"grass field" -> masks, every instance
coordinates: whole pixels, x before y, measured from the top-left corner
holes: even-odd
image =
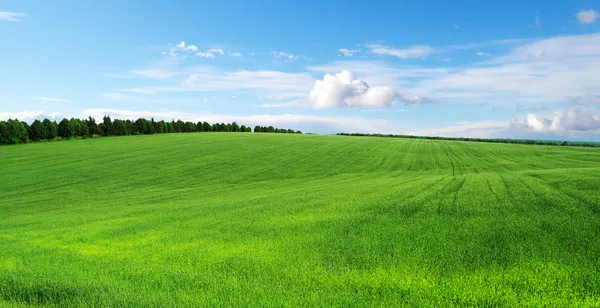
[[[163,306],[420,306],[478,305],[483,306],[600,306],[600,149],[335,136],[222,133],[198,133],[105,138],[0,147],[0,305]]]

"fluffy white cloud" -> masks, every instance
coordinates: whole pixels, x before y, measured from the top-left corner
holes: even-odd
[[[224,55],[224,51],[221,49],[209,49],[203,52],[198,52],[195,54],[199,57],[206,58],[216,58],[216,55]]]
[[[423,45],[416,45],[406,49],[396,49],[388,46],[382,45],[367,45],[368,48],[370,48],[371,52],[376,54],[383,55],[388,55],[393,56],[404,59],[413,58],[424,58],[438,51],[436,49],[429,46]]]
[[[337,50],[345,56],[352,56],[358,52],[360,50],[352,49],[341,48]]]
[[[181,53],[192,52],[197,52],[198,48],[194,45],[186,45],[184,41],[181,41],[181,42],[171,48],[171,50],[169,54],[172,56],[177,56]]]
[[[577,13],[577,17],[578,21],[582,24],[590,24],[594,23],[597,19],[599,15],[595,10],[583,10]]]
[[[27,16],[27,14],[18,12],[8,12],[0,11],[0,21],[4,21],[17,22],[23,20],[21,19]]]
[[[427,101],[423,98],[415,95],[401,94],[389,87],[381,86],[376,86],[370,87],[365,81],[355,78],[353,73],[347,70],[344,70],[336,75],[326,74],[322,80],[317,80],[309,94],[307,100],[310,105],[317,109],[348,107],[389,107],[395,101],[402,101],[406,103],[422,103]]]
[[[547,118],[542,115],[534,114],[528,114],[525,119],[521,121],[514,117],[511,120],[511,128],[526,129],[538,132],[552,132],[560,134],[568,134],[584,132],[595,133],[600,133],[600,117],[598,113],[593,111],[576,108],[568,108],[561,111],[556,111],[551,118]]]
[[[25,111],[21,112],[5,113],[0,112],[0,120],[16,119],[30,123],[37,119],[42,120],[46,118],[52,120],[57,120],[62,118],[59,113],[52,113],[48,114],[41,110],[36,111]]]

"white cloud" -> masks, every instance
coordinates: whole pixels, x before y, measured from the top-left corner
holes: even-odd
[[[516,118],[511,118],[511,128],[531,130],[537,132],[551,132],[561,134],[569,134],[585,132],[590,133],[600,133],[600,117],[598,112],[576,108],[568,108],[564,110],[554,112],[552,118],[547,118],[541,115],[535,114],[528,114],[524,120],[520,121]]]
[[[388,55],[393,56],[404,59],[413,58],[424,58],[438,51],[436,49],[429,46],[423,45],[416,45],[406,49],[396,49],[388,46],[382,45],[367,45],[368,48],[370,48],[371,52],[376,54],[383,55]]]
[[[37,119],[42,120],[46,118],[50,120],[55,120],[62,119],[59,113],[54,113],[48,114],[41,110],[36,111],[28,111],[8,113],[4,113],[0,112],[0,120],[16,119],[30,123]]]
[[[32,97],[35,99],[44,102],[71,102],[71,100],[67,99],[60,98],[48,97]]]
[[[580,35],[556,37],[534,41],[514,48],[506,54],[466,68],[455,68],[448,70],[447,74],[420,79],[404,86],[405,89],[438,99],[461,101],[468,97],[470,102],[484,102],[500,104],[512,104],[528,102],[557,102],[564,101],[565,97],[596,92],[600,83],[600,47],[600,34]]]
[[[344,70],[336,75],[327,74],[320,80],[315,81],[313,88],[308,95],[307,102],[317,109],[348,107],[390,107],[394,101],[401,101],[407,103],[423,103],[428,101],[417,95],[401,94],[389,87],[381,86],[375,86],[371,87],[364,81],[355,78],[353,73],[347,70]]]
[[[289,53],[283,52],[271,52],[271,53],[274,57],[278,59],[282,59],[283,61],[287,62],[299,59],[300,57]]]
[[[579,23],[584,24],[590,24],[595,23],[599,15],[595,10],[583,10],[577,13],[576,15],[579,22]]]
[[[455,29],[459,29],[460,27],[458,24],[454,24],[453,26]]]
[[[261,91],[263,95],[292,95],[297,98],[306,94],[310,89],[313,79],[308,73],[288,73],[277,71],[262,70],[260,71],[245,71],[225,72],[214,69],[196,69],[195,72],[190,73],[186,79],[175,84],[169,83],[163,86],[159,86],[125,89],[120,91],[125,92],[147,94],[153,94],[179,92],[223,91]]]
[[[541,27],[541,20],[539,14],[539,10],[537,13],[536,11],[535,22],[534,26],[538,28]]]
[[[0,11],[0,21],[6,21],[13,22],[17,22],[23,20],[21,19],[27,16],[27,14],[26,13],[14,12],[8,12]]]
[[[292,101],[290,102],[276,102],[261,104],[258,105],[258,107],[263,108],[279,108],[290,107],[294,107],[298,105],[298,101]]]
[[[228,55],[234,57],[240,57],[242,56],[241,53],[237,52],[232,52],[234,53],[229,52]]]
[[[216,58],[216,55],[224,55],[224,51],[221,49],[209,49],[203,52],[198,52],[195,54],[199,57],[206,58]]]
[[[351,49],[341,48],[337,50],[342,53],[345,56],[352,56],[358,52],[360,51],[356,49]]]
[[[179,74],[173,71],[162,69],[139,69],[137,70],[133,70],[129,72],[133,75],[145,77],[153,79],[169,79]]]
[[[484,52],[477,52],[476,55],[480,57],[483,57],[488,56],[491,54]]]
[[[171,48],[171,50],[169,54],[172,56],[177,56],[181,53],[193,52],[197,52],[198,48],[194,45],[190,45],[186,46],[185,42],[181,40],[181,42]]]
[[[459,122],[455,125],[446,126],[434,128],[430,128],[423,130],[407,132],[410,135],[433,136],[456,137],[485,138],[501,130],[505,130],[509,128],[509,121],[479,121],[477,122]]]
[[[596,104],[600,104],[600,95],[596,95],[587,93],[587,94],[582,95],[578,96],[571,96],[567,97],[567,101],[571,104],[575,105]]]

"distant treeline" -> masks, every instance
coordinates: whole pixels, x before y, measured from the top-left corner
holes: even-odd
[[[600,142],[571,141],[564,141],[542,140],[518,139],[496,138],[474,138],[452,137],[426,136],[401,135],[387,134],[373,134],[351,133],[339,133],[336,135],[351,136],[382,137],[397,138],[420,139],[443,140],[457,141],[476,142],[501,143],[536,145],[568,146],[598,147],[600,147]]]
[[[114,136],[137,135],[173,133],[208,132],[252,132],[251,126],[239,125],[235,122],[226,124],[222,123],[210,124],[206,122],[185,122],[180,120],[176,121],[157,121],[140,118],[134,121],[116,119],[112,120],[106,115],[101,123],[97,123],[93,117],[83,120],[74,118],[61,120],[59,123],[46,119],[42,121],[36,120],[30,125],[25,122],[17,120],[0,121],[0,145],[15,144],[57,139],[86,138],[96,136]],[[289,129],[274,128],[273,126],[256,126],[253,132],[274,133],[285,133],[302,134],[302,132]]]

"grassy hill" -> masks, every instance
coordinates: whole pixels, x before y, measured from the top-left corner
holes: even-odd
[[[536,146],[386,138],[298,135],[199,133],[121,137],[21,145],[0,148],[0,305],[193,306],[290,306],[294,305],[337,306],[459,305],[502,306],[533,305],[560,306],[599,306],[600,290],[600,150],[592,148]]]

